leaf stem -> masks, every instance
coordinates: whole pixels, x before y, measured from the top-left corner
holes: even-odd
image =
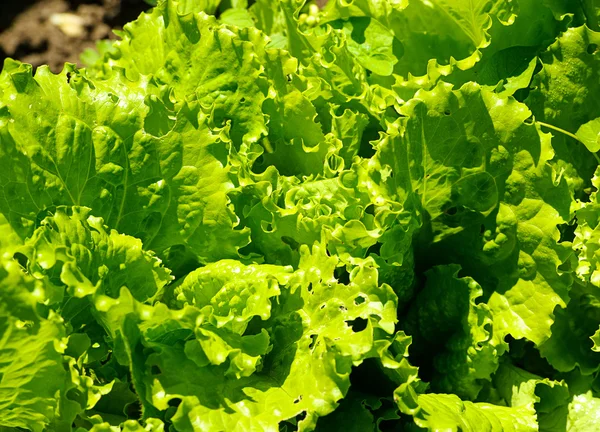
[[[581,143],[583,143],[576,135],[556,126],[539,121],[536,120],[537,123],[542,126],[547,128],[552,129],[570,137],[571,137]]]
[[[543,122],[539,121],[535,120],[539,125],[556,131],[561,133],[574,139],[580,143],[585,145],[576,135],[563,129],[553,125]],[[600,164],[600,157],[595,152],[591,152],[595,158],[598,163]]]

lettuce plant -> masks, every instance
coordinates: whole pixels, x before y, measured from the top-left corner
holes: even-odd
[[[598,153],[600,149],[600,5],[593,0],[330,0],[324,7],[301,0],[163,0],[118,33],[119,39],[84,54],[84,70],[68,63],[60,74],[7,59],[0,75],[0,429],[8,431],[175,431],[179,432],[242,431],[600,431],[600,221]]]

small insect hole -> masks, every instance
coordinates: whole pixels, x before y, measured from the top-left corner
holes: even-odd
[[[365,319],[360,317],[350,321],[347,321],[347,324],[351,327],[352,331],[356,333],[359,332],[363,331],[367,326],[368,321]]]
[[[363,304],[365,301],[364,297],[361,296],[357,296],[354,300],[354,304],[358,306],[359,305]]]

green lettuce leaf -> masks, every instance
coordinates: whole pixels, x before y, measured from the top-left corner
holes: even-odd
[[[133,296],[140,301],[146,301],[160,296],[164,287],[171,279],[169,271],[161,266],[161,261],[151,253],[144,251],[140,240],[108,230],[103,224],[103,220],[90,215],[90,209],[77,207],[70,208],[58,207],[54,214],[43,220],[21,251],[29,259],[28,268],[33,275],[47,275],[64,285],[70,297],[80,298],[97,293],[117,297],[122,287],[127,287]],[[52,302],[64,300],[59,293],[57,298],[48,299]]]
[[[576,133],[577,138],[586,146],[589,151],[595,153],[600,150],[600,118],[596,118],[580,126]]]
[[[431,378],[431,390],[446,393],[454,393],[463,398],[475,400],[485,381],[490,379],[498,366],[498,355],[493,337],[492,329],[493,319],[489,308],[483,303],[476,303],[483,293],[481,287],[471,278],[458,278],[460,267],[456,265],[434,267],[426,272],[427,281],[423,289],[419,292],[407,313],[403,327],[413,338],[412,360],[420,359],[421,369],[425,367],[423,363],[429,359],[429,366],[433,371]]]
[[[140,432],[365,430],[534,431],[590,430],[596,428],[600,382],[600,297],[598,176],[593,176],[598,164],[598,1],[536,0],[275,0],[157,0],[151,10],[85,55],[86,70],[67,64],[59,74],[6,59],[0,79],[0,430]]]
[[[584,123],[597,117],[600,110],[599,102],[594,96],[600,88],[600,84],[596,78],[600,72],[600,58],[595,48],[600,40],[600,35],[584,26],[568,29],[541,56],[543,68],[536,76],[532,85],[533,89],[526,100],[537,120],[542,121],[574,133]]]
[[[590,339],[593,341],[593,345],[592,350],[596,352],[600,352],[600,328],[599,328]]]
[[[593,397],[590,391],[587,393],[575,396],[569,406],[569,413],[567,426],[567,430],[571,432],[582,432],[590,429],[596,428],[600,426],[600,420],[598,417],[598,413],[600,409],[600,398]]]
[[[165,430],[164,424],[160,419],[145,419],[145,425],[140,424],[137,420],[128,420],[117,426],[112,426],[108,423],[104,422],[96,422],[89,430],[89,432],[164,432]],[[82,432],[86,430],[82,428],[75,431],[78,432]]]
[[[365,17],[388,29],[403,45],[404,53],[397,64],[390,62],[396,73],[406,77],[410,74],[415,75],[424,75],[429,64],[457,64],[464,69],[473,66],[479,59],[479,50],[490,43],[488,31],[492,24],[491,16],[495,16],[505,23],[513,20],[513,5],[503,0],[459,1],[436,0],[431,2],[417,1],[412,2],[398,1],[393,2],[365,1],[344,2],[339,0],[329,2],[323,14],[326,21],[341,18],[349,19],[353,28],[353,37],[360,38],[360,27],[365,28],[363,38],[367,39],[369,22],[362,24],[360,17]]]
[[[30,236],[39,213],[59,205],[87,206],[95,210],[95,214],[119,231],[142,238],[146,246],[160,253],[174,245],[193,246],[199,260],[212,260],[222,257],[239,257],[237,250],[248,242],[247,232],[237,228],[237,220],[230,207],[228,193],[234,187],[228,176],[227,150],[229,138],[218,130],[211,130],[206,116],[197,104],[184,107],[176,113],[171,113],[163,100],[146,93],[147,80],[132,82],[118,72],[106,81],[90,81],[80,72],[68,65],[60,75],[54,75],[42,67],[32,78],[30,67],[9,62],[0,79],[4,88],[0,122],[3,163],[10,167],[0,178],[3,196],[0,200],[0,210],[22,239]],[[223,242],[217,249],[212,239],[217,237]],[[40,115],[30,116],[29,111],[39,109]],[[201,147],[190,145],[197,140],[205,144]]]
[[[600,72],[600,58],[597,47],[600,42],[600,34],[584,26],[567,29],[540,57],[544,68],[535,76],[531,86],[531,90],[526,100],[536,119],[556,132],[553,141],[557,154],[557,169],[565,175],[575,191],[580,191],[590,186],[590,180],[598,163],[581,144],[573,139],[582,126],[600,116],[600,104],[595,96],[600,90],[600,86],[597,77]],[[594,141],[584,129],[579,134],[585,134],[580,140],[587,144],[592,152],[595,147]]]
[[[600,353],[594,352],[592,338],[600,322],[600,289],[590,284],[586,285],[575,283],[570,292],[571,299],[566,309],[557,310],[555,321],[552,327],[552,334],[549,340],[540,346],[540,353],[556,370],[564,372],[572,370],[576,367],[584,374],[590,374],[600,370]]]
[[[313,429],[316,419],[333,411],[348,389],[350,370],[370,357],[381,358],[393,340],[396,304],[394,295],[389,287],[377,285],[377,275],[372,260],[366,260],[353,271],[348,285],[339,284],[332,275],[338,260],[324,254],[321,248],[315,246],[312,254],[303,246],[299,269],[269,309],[257,320],[250,320],[247,326],[219,326],[219,317],[208,315],[209,311],[188,305],[180,310],[169,310],[160,304],[153,308],[139,304],[124,290],[117,301],[102,296],[95,302],[118,346],[122,346],[123,361],[129,364],[147,415],[168,409],[170,400],[181,399],[172,423],[179,430],[240,430],[255,427],[273,429],[280,421],[292,419],[305,411],[307,417],[299,423],[301,431]],[[251,284],[255,271],[267,273],[276,267],[240,268],[238,283]],[[238,298],[237,290],[228,290],[212,298],[225,295],[231,305]],[[219,278],[219,267],[214,267],[215,274],[210,278]],[[207,279],[211,268],[202,271]],[[198,275],[191,276],[193,281],[199,282]],[[267,297],[275,294],[264,292]]]
[[[502,365],[494,377],[494,383],[498,393],[498,404],[463,401],[454,394],[422,394],[418,396],[418,408],[411,413],[417,425],[430,430],[466,431],[538,431],[538,418],[569,403],[569,393],[567,387],[563,383],[541,378],[512,366]],[[400,398],[400,393],[397,389],[395,397]]]
[[[24,274],[17,262],[3,258],[0,262],[0,359],[0,426],[8,428],[22,428],[36,432],[42,432],[54,418],[58,402],[57,397],[64,388],[63,384],[65,373],[61,359],[62,339],[65,335],[65,330],[59,317],[52,313],[46,318],[39,316],[36,309],[36,304],[43,296],[43,284]]]
[[[432,264],[456,262],[483,287],[486,299],[494,317],[494,332],[501,340],[507,333],[516,338],[525,337],[539,344],[549,337],[555,306],[566,307],[571,280],[569,273],[558,268],[570,255],[570,246],[557,243],[559,236],[558,224],[569,220],[572,199],[565,180],[556,177],[548,164],[554,155],[549,136],[541,133],[537,127],[525,122],[531,111],[511,97],[506,98],[469,83],[456,92],[450,86],[441,84],[432,91],[419,93],[402,111],[407,117],[398,121],[377,145],[377,153],[371,160],[363,162],[370,176],[363,181],[363,188],[384,206],[397,202],[420,213],[424,226],[416,244],[419,255]]]

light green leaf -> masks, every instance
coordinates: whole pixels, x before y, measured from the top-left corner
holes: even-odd
[[[107,81],[91,81],[69,65],[60,75],[53,75],[46,69],[40,69],[34,79],[26,66],[10,63],[10,67],[4,69],[0,79],[6,86],[0,114],[1,162],[8,167],[0,177],[3,194],[0,198],[0,210],[23,239],[31,234],[34,222],[46,209],[61,205],[84,205],[90,207],[112,227],[122,232],[142,238],[146,245],[159,252],[176,245],[193,246],[201,261],[223,257],[239,257],[237,250],[248,242],[248,233],[242,229],[236,229],[237,219],[230,208],[228,193],[234,188],[228,175],[231,168],[226,160],[231,146],[225,130],[211,130],[208,119],[197,104],[185,105],[175,114],[156,96],[150,95],[153,86],[146,81],[130,81],[117,72]],[[213,239],[218,237],[221,243],[217,249]],[[40,111],[39,115],[29,115],[32,109]],[[195,146],[193,142],[202,142],[204,146]]]
[[[28,259],[30,272],[35,275],[60,275],[60,281],[67,288],[69,296],[78,297],[99,293],[113,297],[118,296],[122,287],[127,287],[136,299],[143,301],[160,296],[164,287],[171,279],[169,271],[161,266],[161,261],[148,252],[143,251],[141,240],[108,230],[103,224],[103,220],[90,215],[90,209],[76,207],[70,208],[58,207],[54,213],[42,221],[40,226],[26,242],[22,251]]]
[[[566,178],[575,194],[581,199],[585,196],[582,192],[591,186],[590,180],[598,163],[589,153],[588,149],[574,138],[581,127],[600,116],[600,103],[595,95],[600,91],[600,56],[597,48],[600,42],[600,34],[583,25],[569,28],[556,39],[540,57],[543,67],[533,80],[530,93],[525,101],[538,121],[543,122],[553,129],[553,145],[557,156],[554,163],[558,173]],[[595,139],[583,128],[583,141],[595,148]],[[566,7],[580,8],[579,2],[566,2],[560,0]]]
[[[117,426],[112,426],[108,423],[103,422],[95,424],[94,425],[89,432],[165,432],[164,424],[161,420],[154,418],[149,418],[144,421],[145,425],[141,425],[137,420],[128,420]],[[79,428],[76,432],[80,432]]]
[[[353,17],[369,17],[385,27],[404,45],[404,55],[395,68],[396,72],[405,77],[409,74],[422,75],[426,72],[428,64],[455,64],[457,58],[459,67],[465,69],[474,65],[479,59],[478,49],[483,48],[489,44],[489,36],[487,32],[492,24],[491,16],[497,16],[502,22],[511,22],[514,14],[513,5],[503,0],[454,1],[438,0],[425,2],[421,0],[408,2],[404,1],[385,2],[366,0],[357,0],[350,2],[338,0],[329,2],[323,13],[323,20],[326,22],[341,18],[346,19]]]
[[[441,84],[430,92],[421,92],[402,109],[402,113],[408,118],[397,121],[377,145],[377,155],[366,164],[368,172],[388,172],[386,176],[370,174],[382,178],[378,183],[364,181],[367,191],[383,204],[386,199],[396,201],[408,207],[422,208],[427,214],[432,223],[434,236],[438,240],[461,230],[464,226],[481,221],[497,207],[504,180],[505,171],[484,162],[489,154],[494,154],[503,143],[508,144],[515,132],[537,134],[522,127],[523,123],[528,114],[527,109],[513,100],[501,98],[472,84],[464,87],[459,91],[452,91],[450,85]]]
[[[414,422],[419,426],[431,430],[442,430],[452,432],[464,431],[499,432],[529,432],[538,430],[535,414],[525,407],[518,407],[514,408],[483,403],[474,403],[467,401],[461,401],[456,395],[448,394],[427,394],[418,396],[421,409]]]
[[[590,339],[593,341],[593,345],[592,350],[596,352],[600,352],[600,328],[599,328]]]
[[[207,265],[189,274],[179,283],[174,288],[175,304],[180,307],[187,305],[192,305],[202,310],[206,317],[214,325],[219,328],[226,327],[240,333],[244,332],[250,320],[256,316],[265,320],[269,318],[272,306],[271,299],[281,295],[280,285],[287,285],[291,278],[291,267],[285,267],[269,265],[252,265],[246,266],[236,261],[223,260],[216,263]]]
[[[52,314],[47,320],[37,315],[36,304],[43,294],[41,283],[24,274],[16,262],[2,258],[0,264],[0,428],[22,428],[36,432],[43,432],[55,416],[59,394],[63,388],[65,372],[62,364],[60,350],[65,331],[58,316]]]
[[[252,16],[248,10],[244,8],[233,8],[225,11],[221,14],[219,18],[222,23],[242,28],[251,27],[255,26]]]
[[[573,242],[573,248],[578,252],[578,263],[576,268],[576,272],[578,276],[582,281],[590,283],[596,287],[600,287],[600,261],[597,254],[598,246],[600,242],[600,197],[596,191],[590,195],[590,202],[582,203],[576,213],[578,222],[575,232],[575,238]],[[597,189],[600,184],[600,172],[597,170],[591,182]]]
[[[585,145],[590,152],[598,152],[600,149],[600,118],[596,118],[580,126],[576,133],[577,138]]]
[[[567,431],[572,432],[583,432],[600,428],[600,419],[598,414],[600,411],[600,398],[593,397],[592,392],[579,395],[576,395],[573,400],[569,405],[569,413],[567,427]]]
[[[537,411],[543,413],[548,412],[568,403],[569,394],[566,386],[558,382],[541,378],[511,366],[502,366],[494,377],[494,382],[503,401],[502,405],[496,405],[488,403],[463,401],[454,394],[422,394],[418,396],[418,408],[412,414],[417,425],[431,430],[503,432],[508,431],[538,431]],[[396,390],[396,397],[400,396],[399,390]]]
[[[171,86],[176,99],[180,103],[191,96],[212,112],[212,120],[215,125],[222,126],[229,120],[233,123],[231,132],[234,143],[255,142],[266,132],[266,119],[260,107],[267,94],[268,86],[257,55],[266,46],[267,38],[254,29],[232,29],[218,25],[216,18],[202,14],[203,8],[194,2],[163,1],[148,14],[144,14],[137,20],[125,26],[121,39],[113,44],[113,48],[118,54],[109,62],[111,71],[106,69],[106,74],[118,73],[119,68],[126,68],[128,76],[156,76],[161,82]]]
[[[526,101],[538,121],[542,121],[563,129],[569,132],[574,133],[585,123],[596,118],[600,115],[600,102],[596,96],[600,90],[600,82],[597,78],[600,73],[600,56],[596,48],[600,42],[600,34],[583,26],[568,29],[541,56],[543,68],[535,77],[532,85],[532,89]]]
[[[381,358],[392,343],[396,309],[395,297],[389,286],[377,286],[377,275],[372,260],[365,260],[353,271],[348,285],[339,284],[332,275],[338,260],[327,255],[316,245],[312,254],[303,246],[299,269],[272,305],[271,312],[247,329],[239,329],[238,340],[247,340],[250,345],[243,349],[205,344],[200,352],[198,343],[211,331],[216,337],[211,340],[219,344],[235,335],[224,327],[218,330],[205,323],[204,313],[189,305],[180,311],[170,311],[161,305],[154,308],[138,305],[124,290],[119,300],[103,298],[96,303],[111,331],[123,343],[139,394],[144,395],[145,412],[149,413],[167,409],[169,400],[179,398],[182,402],[173,418],[174,426],[180,431],[207,430],[245,430],[249,428],[276,429],[278,423],[306,411],[306,418],[299,423],[299,430],[312,430],[318,417],[329,414],[348,390],[350,369],[370,357]],[[260,344],[254,338],[268,334],[271,346],[270,351],[253,351],[260,357],[253,372],[246,368],[238,377],[226,373],[239,358],[231,354],[257,350]],[[249,277],[248,284],[252,281],[252,272],[240,272],[239,277]],[[151,349],[151,354],[142,356],[142,346]],[[236,291],[226,291],[232,300],[237,298]],[[276,268],[265,266],[261,271]]]
[[[548,135],[541,134],[537,126],[524,123],[530,114],[526,106],[509,97],[505,98],[472,84],[466,85],[456,92],[448,85],[441,84],[431,91],[422,91],[401,110],[408,118],[398,120],[377,145],[377,154],[364,164],[369,175],[362,183],[364,190],[384,207],[393,203],[417,210],[427,225],[422,238],[416,244],[420,255],[427,262],[435,264],[448,262],[444,257],[462,256],[460,262],[467,275],[471,275],[483,288],[494,317],[494,335],[502,340],[507,333],[516,338],[525,337],[539,345],[549,337],[555,306],[566,307],[571,275],[558,269],[570,254],[569,246],[557,243],[559,236],[557,224],[566,222],[570,218],[571,195],[564,179],[557,179],[548,164],[554,155]]]

